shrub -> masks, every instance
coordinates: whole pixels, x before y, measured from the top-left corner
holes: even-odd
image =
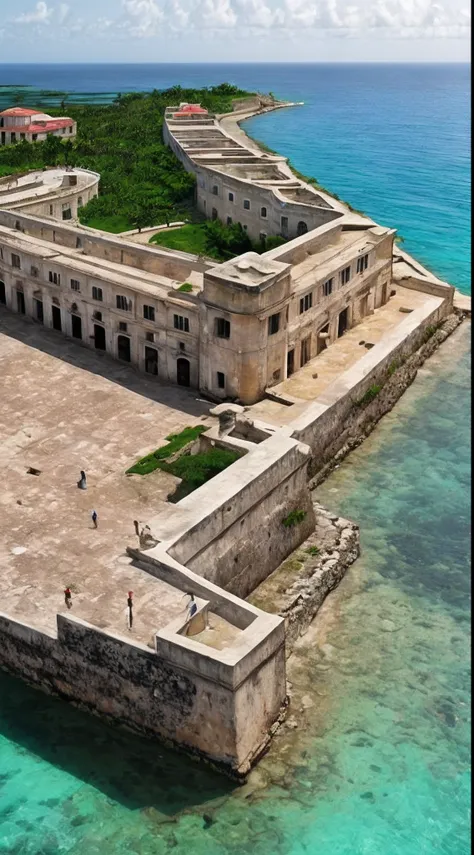
[[[135,474],[146,475],[153,471],[160,466],[160,462],[173,455],[180,449],[190,442],[196,439],[202,433],[209,429],[201,424],[197,426],[184,428],[180,433],[167,435],[168,444],[159,448],[153,452],[141,459],[126,471],[126,474]]]
[[[399,363],[396,359],[389,364],[388,371],[387,370],[388,376],[392,376],[397,370],[399,367]]]
[[[288,528],[296,525],[302,521],[306,516],[307,512],[301,509],[295,509],[288,514],[286,518],[282,521],[283,525]]]
[[[306,548],[305,552],[311,556],[315,556],[319,554],[320,550],[317,546],[311,546],[307,548]]]
[[[191,292],[193,289],[192,283],[186,282],[179,286],[180,287],[176,290],[183,292]]]
[[[367,404],[374,400],[382,389],[382,385],[373,384],[365,393],[356,403],[359,407]]]

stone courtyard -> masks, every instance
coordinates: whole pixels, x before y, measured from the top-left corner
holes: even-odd
[[[125,470],[143,455],[160,446],[169,433],[181,431],[185,426],[211,421],[208,402],[198,400],[196,392],[147,380],[131,368],[10,313],[0,316],[1,425],[0,458],[2,483],[1,500],[1,611],[46,632],[55,633],[57,612],[65,611],[64,587],[72,588],[73,614],[97,626],[125,634],[127,591],[134,590],[134,638],[149,644],[153,632],[186,612],[187,600],[181,592],[131,566],[125,547],[138,544],[132,520],[152,517],[178,480],[158,470],[146,477],[125,475]],[[77,489],[81,468],[87,475],[87,491]],[[95,508],[100,523],[96,531],[90,517]]]

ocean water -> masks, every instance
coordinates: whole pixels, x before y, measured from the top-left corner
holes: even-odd
[[[417,380],[363,446],[353,453],[316,492],[317,499],[361,524],[362,555],[326,603],[312,628],[299,643],[291,659],[292,703],[300,727],[282,732],[245,787],[239,788],[188,759],[107,726],[4,675],[0,675],[0,854],[5,855],[160,855],[164,853],[210,855],[468,855],[470,787],[469,686],[470,590],[469,586],[470,386],[470,329],[465,323],[420,371]],[[45,88],[74,88],[78,91],[122,91],[167,86],[174,82],[216,83],[225,79],[307,103],[306,107],[253,119],[247,125],[259,139],[290,157],[295,165],[379,220],[399,227],[408,248],[439,274],[469,293],[468,240],[468,87],[466,66],[411,67],[209,66],[91,68],[87,69],[9,67],[9,79],[0,65],[0,83],[33,83]],[[377,116],[386,118],[377,132]]]

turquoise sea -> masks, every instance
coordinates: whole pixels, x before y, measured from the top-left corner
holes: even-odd
[[[470,329],[465,323],[421,370],[415,383],[363,446],[353,453],[316,492],[317,499],[361,524],[362,556],[324,606],[314,625],[298,645],[291,660],[292,702],[300,727],[280,735],[245,787],[236,788],[215,774],[158,746],[118,731],[0,674],[0,854],[5,855],[163,855],[242,855],[465,855],[469,854],[470,754],[469,718],[470,558]],[[304,102],[307,106],[250,120],[247,130],[291,159],[296,166],[381,222],[399,227],[409,249],[436,272],[469,294],[469,69],[465,66],[187,66],[0,66],[0,83],[30,83],[45,87],[105,93],[192,83],[233,82]]]

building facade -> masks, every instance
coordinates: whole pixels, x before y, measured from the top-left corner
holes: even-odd
[[[8,145],[23,141],[32,143],[44,141],[49,134],[65,139],[73,139],[77,132],[77,123],[69,117],[54,117],[34,109],[22,107],[12,107],[0,112],[0,145]]]

